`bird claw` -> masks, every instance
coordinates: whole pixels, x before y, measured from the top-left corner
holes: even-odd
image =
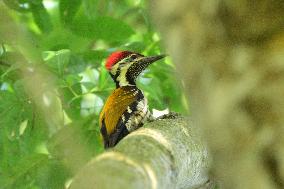
[[[180,113],[172,112],[167,113],[169,114],[165,114],[156,118],[157,120],[162,119],[174,119],[182,115]]]

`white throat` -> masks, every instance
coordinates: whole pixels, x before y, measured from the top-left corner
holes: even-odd
[[[117,81],[119,82],[119,86],[134,86],[136,85],[129,84],[129,83],[126,78],[126,75],[127,71],[131,65],[132,64],[130,64],[126,66],[121,69],[120,72],[119,76],[116,78],[116,82]],[[116,65],[112,70],[112,73],[115,74],[118,68],[119,63],[118,65],[117,63],[117,67]]]

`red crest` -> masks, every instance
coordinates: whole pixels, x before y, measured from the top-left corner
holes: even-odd
[[[121,60],[126,57],[130,55],[131,54],[133,53],[129,51],[117,51],[115,52],[114,52],[107,58],[105,66],[107,70],[110,70],[112,67],[114,65]]]

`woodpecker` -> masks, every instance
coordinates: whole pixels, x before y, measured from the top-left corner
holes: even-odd
[[[148,108],[147,100],[143,93],[136,85],[136,80],[140,73],[148,67],[152,63],[165,57],[165,55],[150,56],[148,57],[138,53],[127,51],[118,51],[113,53],[107,58],[105,66],[116,85],[116,88],[107,99],[103,108],[100,114],[99,122],[100,124],[100,129],[104,142],[104,147],[109,148],[115,146],[123,137],[142,126],[146,121],[151,119],[152,117],[151,113]]]

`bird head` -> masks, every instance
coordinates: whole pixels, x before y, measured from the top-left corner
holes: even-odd
[[[135,86],[136,84],[136,80],[140,73],[148,67],[152,63],[165,57],[165,55],[147,56],[138,53],[127,51],[116,51],[111,54],[107,59],[105,66],[108,71],[115,82],[117,87],[128,86]]]

